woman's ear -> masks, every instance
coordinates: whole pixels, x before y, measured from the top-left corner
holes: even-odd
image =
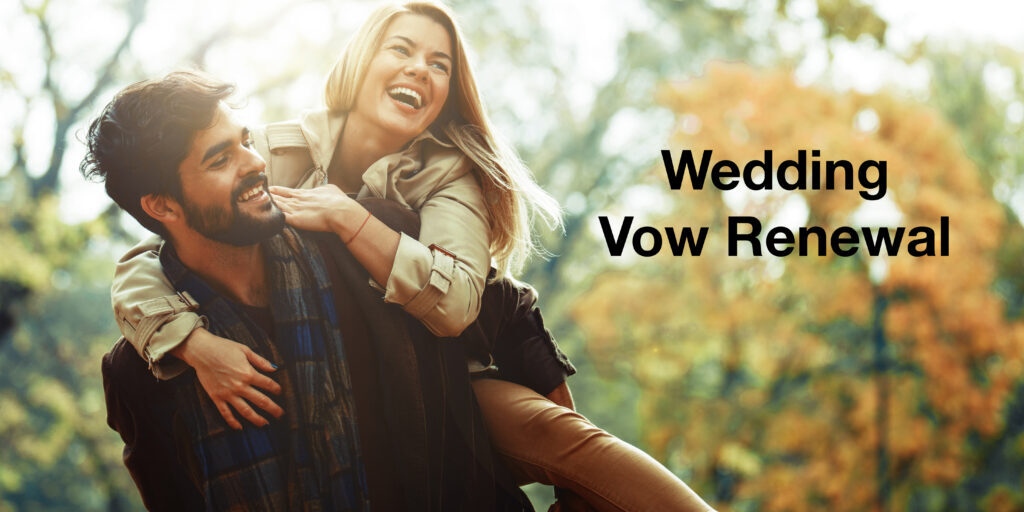
[[[183,219],[182,209],[179,203],[174,199],[166,195],[148,194],[140,198],[141,207],[149,216],[158,221],[165,224],[174,223]]]

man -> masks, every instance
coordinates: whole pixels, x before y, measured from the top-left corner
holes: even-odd
[[[84,172],[104,179],[109,196],[143,225],[167,240],[159,255],[166,274],[186,302],[194,302],[214,333],[241,343],[254,367],[275,376],[258,375],[230,403],[240,413],[251,404],[271,414],[258,428],[231,429],[202,388],[203,372],[190,372],[161,383],[147,376],[145,364],[122,340],[103,361],[110,422],[126,441],[125,459],[150,509],[348,510],[383,509],[522,509],[530,506],[507,479],[497,486],[486,436],[475,410],[461,346],[437,341],[420,324],[393,305],[384,304],[367,285],[366,274],[334,236],[315,238],[284,228],[284,218],[267,193],[262,159],[249,147],[248,130],[237,123],[223,102],[234,88],[200,74],[178,72],[159,80],[138,83],[120,92],[90,127]],[[186,341],[171,354],[198,369],[223,348]]]

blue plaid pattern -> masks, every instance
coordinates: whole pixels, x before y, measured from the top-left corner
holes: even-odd
[[[272,337],[255,325],[238,305],[214,292],[204,281],[184,267],[168,245],[160,254],[165,272],[176,289],[189,292],[200,305],[198,313],[208,318],[211,332],[246,345],[280,365],[274,376],[283,389],[279,402],[286,414],[261,429],[248,425],[240,432],[229,428],[195,378],[183,379],[176,395],[188,435],[185,443],[189,469],[204,497],[208,510],[339,510],[364,511],[369,509],[365,472],[362,465],[351,386],[328,273],[317,249],[311,250],[295,232],[289,229],[262,244],[267,270],[270,305],[275,330]]]

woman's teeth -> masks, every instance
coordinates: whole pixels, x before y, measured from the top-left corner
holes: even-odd
[[[257,198],[263,194],[263,183],[255,186],[247,191],[243,193],[238,196],[238,202],[245,202]]]
[[[392,98],[398,101],[417,109],[421,108],[422,100],[420,94],[413,90],[403,87],[393,87],[387,91]]]

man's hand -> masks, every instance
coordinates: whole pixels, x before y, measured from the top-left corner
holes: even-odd
[[[262,427],[269,422],[251,407],[250,403],[277,418],[283,414],[283,410],[272,400],[256,388],[275,394],[280,394],[281,388],[274,380],[256,371],[273,372],[277,367],[251,350],[248,346],[214,335],[205,329],[200,328],[193,331],[185,341],[170,352],[184,361],[195,369],[198,380],[230,427],[240,430],[242,426],[232,413],[231,407],[254,425]]]

